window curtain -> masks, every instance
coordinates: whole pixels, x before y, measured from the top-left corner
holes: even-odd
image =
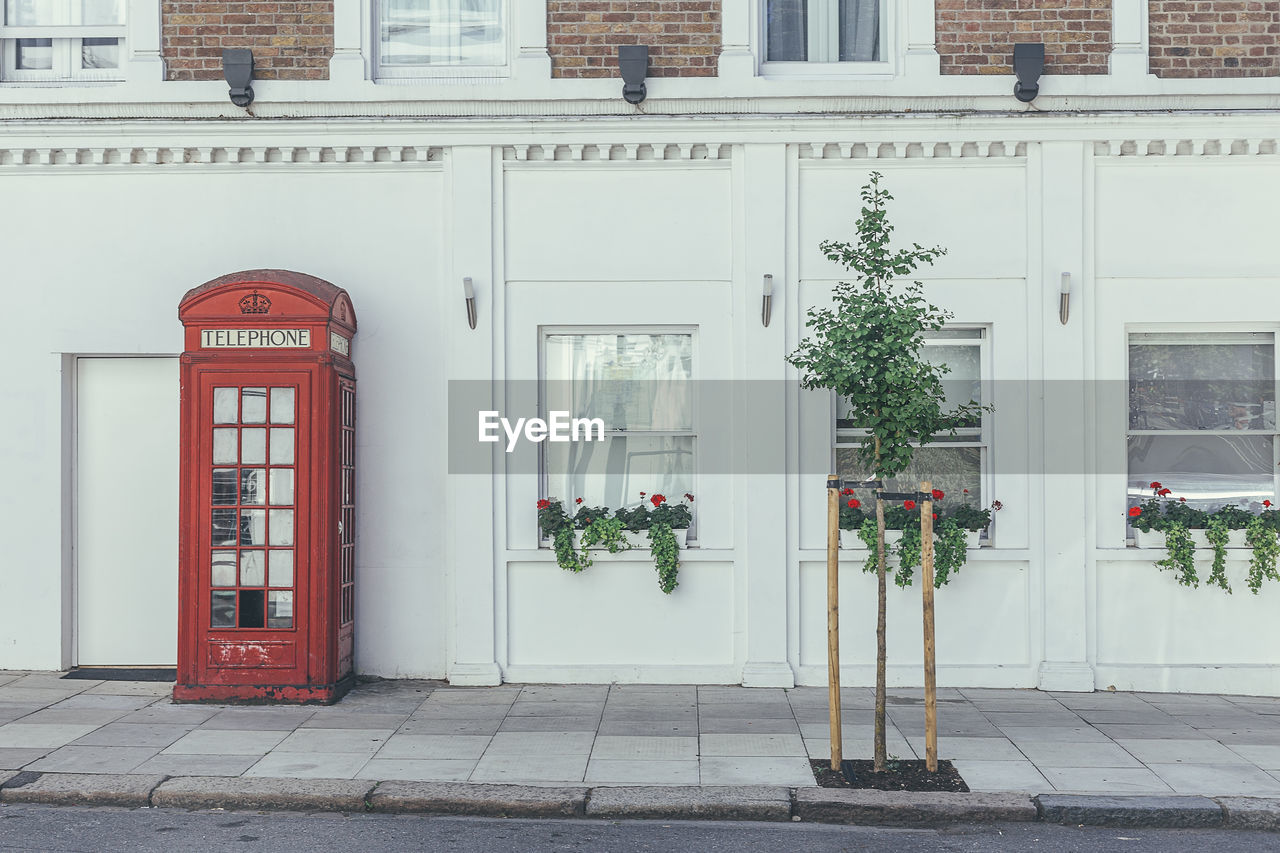
[[[839,39],[840,61],[879,61],[879,0],[840,0]]]
[[[768,61],[875,61],[880,59],[879,50],[880,0],[765,0],[767,47],[766,57]],[[822,37],[831,35],[833,30],[838,33],[838,55],[830,55],[835,45],[828,46],[829,39]],[[822,44],[812,43],[816,37]]]

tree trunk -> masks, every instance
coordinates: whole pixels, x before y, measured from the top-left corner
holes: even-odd
[[[876,687],[874,725],[874,773],[885,772],[887,759],[886,742],[886,621],[887,602],[884,503],[877,495],[876,504],[877,532],[877,577],[878,589]]]

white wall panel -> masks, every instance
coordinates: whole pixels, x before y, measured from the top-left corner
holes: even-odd
[[[728,280],[731,275],[731,223],[730,172],[726,166],[706,164],[680,168],[639,165],[633,168],[611,164],[601,167],[511,169],[505,174],[506,276],[507,280],[616,281]]]

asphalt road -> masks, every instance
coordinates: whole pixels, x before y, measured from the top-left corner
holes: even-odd
[[[976,826],[939,830],[886,829],[794,823],[544,821],[375,815],[354,815],[227,812],[191,812],[157,809],[84,808],[0,805],[0,850],[77,851],[294,851],[449,851],[453,853],[538,853],[554,851],[606,851],[610,853],[665,853],[669,851],[698,851],[702,853],[829,853],[857,851],[1044,851],[1048,853],[1079,853],[1183,851],[1280,851],[1280,834],[1217,830],[1125,830],[1022,824]]]

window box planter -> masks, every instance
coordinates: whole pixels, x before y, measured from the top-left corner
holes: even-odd
[[[864,551],[868,550],[865,544],[854,530],[847,530],[841,529],[839,533],[839,546],[841,550],[847,550]],[[977,549],[982,547],[981,536],[983,531],[965,531],[966,545],[967,549]],[[902,539],[902,530],[886,530],[886,546],[895,544]],[[1163,544],[1163,538],[1161,538],[1161,547]]]
[[[632,549],[642,549],[647,552],[650,547],[650,542],[647,531],[624,531],[624,539],[631,545]],[[687,547],[687,542],[688,528],[673,529],[672,532],[679,547],[683,549]]]

